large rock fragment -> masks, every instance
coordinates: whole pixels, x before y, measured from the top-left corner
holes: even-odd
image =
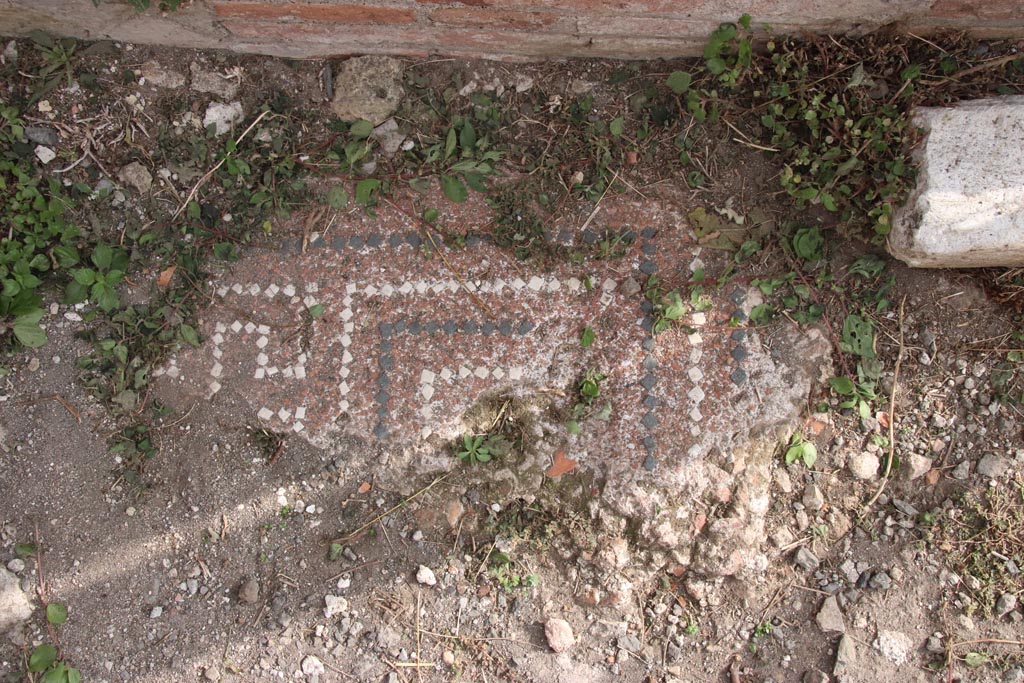
[[[331,109],[341,120],[351,122],[366,118],[376,126],[389,118],[399,105],[404,94],[402,83],[403,64],[400,60],[389,57],[375,56],[365,56],[347,59],[339,65],[334,75],[334,98]]]
[[[928,132],[921,147],[919,185],[906,204],[895,215],[889,250],[896,257],[918,267],[972,267],[1024,265],[1024,166],[1019,151],[1024,148],[1024,96],[1015,96],[963,102],[950,108],[921,108],[915,121]]]
[[[5,632],[18,626],[30,618],[34,610],[29,596],[22,591],[17,577],[6,569],[0,568],[0,632]]]

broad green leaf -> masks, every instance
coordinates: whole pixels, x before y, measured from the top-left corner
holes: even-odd
[[[804,462],[807,467],[813,467],[817,459],[817,451],[816,446],[812,443],[806,441],[802,443],[801,456]]]
[[[194,347],[199,347],[200,345],[198,334],[194,327],[188,324],[182,324],[179,329],[179,335],[182,340]]]
[[[74,271],[73,276],[74,281],[82,285],[90,285],[94,283],[96,279],[96,273],[93,269],[87,268],[81,268]]]
[[[724,60],[719,57],[714,57],[707,60],[706,63],[708,69],[712,74],[717,75],[721,74],[726,70],[727,66]]]
[[[37,546],[33,543],[19,543],[15,545],[15,552],[18,557],[24,559],[36,554],[37,550]]]
[[[446,159],[450,158],[457,148],[457,135],[454,127],[450,127],[446,139],[444,157]]]
[[[67,683],[81,683],[81,675],[80,671],[76,668],[72,667],[68,667],[66,674],[67,674]]]
[[[349,196],[347,190],[341,186],[334,186],[329,191],[327,195],[327,201],[330,206],[336,210],[341,210],[347,207],[349,200]]]
[[[46,644],[38,646],[34,649],[30,657],[28,667],[30,672],[38,673],[43,671],[50,667],[56,660],[57,656],[56,648],[53,645]]]
[[[42,316],[42,311],[16,317],[12,327],[14,335],[20,343],[29,348],[38,348],[44,345],[47,341],[47,337],[45,331],[40,327],[39,322]]]
[[[464,154],[471,154],[475,148],[477,138],[475,130],[469,120],[466,120],[461,129],[459,136],[459,144]]]
[[[442,190],[446,198],[453,202],[458,203],[464,202],[468,197],[468,191],[463,183],[457,177],[449,175],[443,175],[440,179]]]
[[[108,245],[101,243],[96,245],[92,254],[91,259],[95,266],[101,270],[105,270],[109,269],[113,258],[113,249]]]
[[[357,205],[364,206],[369,206],[376,192],[380,189],[381,183],[378,179],[369,178],[360,181],[356,186],[355,191],[355,200]]]
[[[673,71],[667,79],[666,83],[671,90],[679,96],[689,90],[692,82],[692,74],[682,71]]]
[[[596,335],[594,331],[591,327],[588,326],[583,329],[581,336],[581,346],[584,348],[588,348],[593,345]]]
[[[610,122],[609,126],[609,130],[612,135],[617,138],[622,136],[624,129],[624,117],[617,117]]]
[[[423,218],[427,223],[434,224],[438,220],[439,214],[438,210],[434,208],[427,208],[423,213]]]
[[[976,652],[969,652],[964,657],[964,661],[967,666],[971,668],[977,668],[983,665],[988,661],[988,657],[984,653]]]
[[[118,306],[119,302],[118,292],[104,282],[98,282],[92,286],[90,291],[91,297],[100,308],[105,312],[109,312]]]
[[[54,625],[63,625],[67,620],[67,610],[66,606],[60,603],[49,603],[46,608],[46,614],[48,622]]]
[[[353,138],[362,139],[369,137],[373,130],[374,126],[369,120],[361,119],[353,123],[350,128],[349,131]]]
[[[852,380],[846,377],[833,377],[829,379],[829,383],[832,389],[837,393],[844,396],[851,396],[855,394],[855,386]]]
[[[325,305],[318,303],[309,307],[308,311],[311,317],[315,319],[320,317],[324,314],[325,310]]]
[[[568,433],[574,435],[579,435],[582,431],[578,421],[572,420],[568,422],[567,421],[566,425]]]

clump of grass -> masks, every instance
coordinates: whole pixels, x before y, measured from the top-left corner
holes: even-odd
[[[939,547],[946,552],[950,568],[962,576],[972,578],[964,582],[963,589],[974,599],[968,610],[990,617],[997,598],[1004,593],[1021,594],[1024,589],[1024,484],[1024,478],[1018,475],[1011,485],[987,487],[981,494],[970,490],[963,495],[955,514],[945,514],[939,527],[941,536]]]

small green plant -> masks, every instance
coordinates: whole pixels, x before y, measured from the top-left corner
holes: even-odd
[[[44,643],[35,647],[29,656],[26,666],[29,680],[33,681],[37,680],[41,683],[81,683],[81,674],[78,669],[70,666],[60,657],[60,652],[56,646],[48,643]],[[55,602],[48,602],[45,612],[47,621],[53,628],[58,628],[64,625],[68,619],[68,610],[64,604]]]
[[[570,434],[579,434],[583,431],[580,422],[591,417],[601,420],[608,420],[611,415],[612,406],[610,402],[606,402],[602,407],[595,409],[594,403],[601,395],[601,383],[608,377],[594,369],[588,369],[577,386],[576,393],[576,403],[572,406],[571,417],[567,424],[567,429]]]
[[[535,587],[539,584],[539,577],[534,573],[522,573],[515,565],[509,555],[503,552],[493,552],[490,556],[489,561],[488,574],[497,581],[503,590],[510,593]]]
[[[461,446],[457,451],[457,457],[463,462],[469,464],[486,463],[491,461],[493,457],[501,457],[508,454],[511,450],[511,444],[506,437],[500,434],[485,434],[479,435],[465,434]]]
[[[660,279],[653,275],[648,278],[645,288],[645,296],[652,305],[652,333],[656,335],[669,329],[672,325],[683,317],[688,309],[678,290],[665,291]],[[691,298],[701,299],[701,293],[694,289]]]
[[[753,47],[750,35],[751,25],[751,17],[745,14],[735,23],[724,23],[714,30],[705,46],[704,55],[706,67],[710,73],[718,77],[719,81],[727,87],[735,87],[740,81],[746,70],[752,65]]]
[[[879,398],[876,392],[875,381],[864,378],[862,369],[858,365],[858,382],[846,377],[834,377],[829,379],[830,388],[841,398],[839,405],[840,409],[855,409],[860,417],[864,419],[871,417],[871,403]]]
[[[813,467],[817,459],[817,449],[813,442],[806,441],[799,432],[794,432],[791,438],[785,453],[785,463],[789,465],[799,461],[803,462],[808,468]]]
[[[72,304],[89,299],[98,305],[104,312],[109,313],[118,307],[120,300],[115,288],[124,279],[129,262],[129,255],[123,249],[111,247],[107,244],[99,243],[94,248],[90,257],[94,268],[84,267],[73,270],[73,279],[66,288],[65,303]]]
[[[63,83],[69,88],[73,83],[75,78],[72,61],[77,47],[77,41],[72,38],[65,38],[55,39],[44,32],[38,30],[31,32],[30,36],[41,56],[43,61],[43,65],[38,74],[42,84],[36,87],[29,102],[30,106]]]

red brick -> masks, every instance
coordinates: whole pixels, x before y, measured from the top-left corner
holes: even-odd
[[[575,32],[575,22],[569,17],[548,12],[500,11],[465,8],[438,9],[430,13],[429,18],[434,23],[457,27],[472,28],[490,28],[520,30],[549,30],[561,28],[568,32]]]
[[[214,6],[215,11],[220,17],[229,18],[262,19],[295,19],[328,23],[367,24],[407,24],[415,22],[416,16],[414,10],[355,5],[317,4],[292,4],[284,5],[249,2],[245,3],[219,3]]]

